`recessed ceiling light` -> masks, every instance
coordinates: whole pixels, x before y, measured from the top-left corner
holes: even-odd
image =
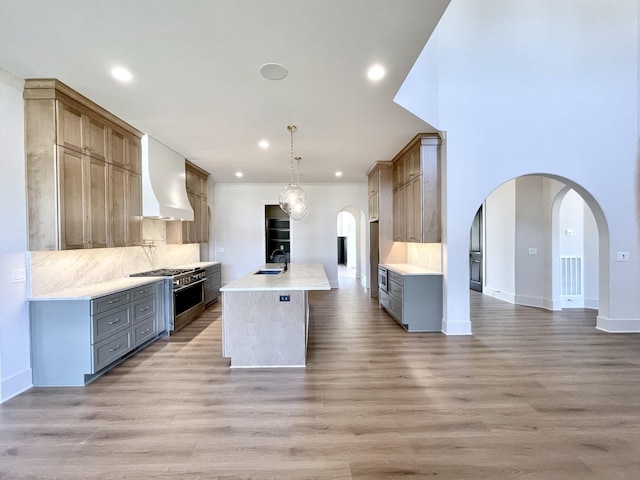
[[[372,65],[374,66],[370,67],[367,73],[368,78],[373,81],[377,81],[381,79],[385,76],[386,72],[386,70],[380,65]]]
[[[237,178],[241,178],[243,177],[243,173],[241,172],[236,172],[235,175]]]
[[[112,76],[116,79],[123,82],[127,82],[131,81],[133,77],[130,71],[122,67],[114,67],[111,71]]]
[[[336,171],[335,174],[336,177],[340,177],[342,176],[342,172],[340,171]]]
[[[262,139],[258,144],[259,147],[263,149],[267,149],[269,147],[269,143],[266,139]]]
[[[263,77],[269,80],[281,80],[285,78],[288,73],[287,69],[283,66],[277,63],[264,63],[260,68],[260,72]]]

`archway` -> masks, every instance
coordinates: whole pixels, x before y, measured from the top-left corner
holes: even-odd
[[[363,256],[366,255],[366,218],[364,212],[359,208],[351,204],[340,209],[336,217],[336,236],[337,240],[336,251],[336,264],[338,264],[338,277],[339,287],[348,285],[355,280],[363,281],[366,277],[366,273],[363,272],[363,268],[366,268],[366,262]]]
[[[561,271],[560,212],[563,200],[569,192],[574,191],[580,196],[590,211],[597,233],[596,252],[590,252],[591,258],[597,265],[595,298],[585,304],[586,308],[598,308],[601,315],[608,310],[609,287],[609,271],[608,254],[609,236],[607,222],[600,206],[588,191],[569,179],[552,175],[533,174],[521,176],[503,183],[490,192],[484,200],[486,247],[484,290],[486,294],[516,304],[556,310],[561,308],[561,292],[562,282]],[[468,222],[471,228],[473,218]]]

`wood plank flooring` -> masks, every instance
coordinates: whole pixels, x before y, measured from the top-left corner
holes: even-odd
[[[595,311],[581,310],[558,313],[510,305],[472,292],[473,336],[449,337],[439,334],[407,334],[353,281],[347,288],[311,294],[312,316],[307,369],[231,370],[221,354],[220,305],[213,305],[202,317],[167,341],[159,341],[85,388],[36,388],[0,405],[0,479],[369,479],[640,479],[640,335],[613,335],[595,331]]]

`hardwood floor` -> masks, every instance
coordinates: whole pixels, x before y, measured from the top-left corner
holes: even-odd
[[[355,281],[342,289],[311,294],[312,316],[307,369],[231,370],[221,354],[220,305],[213,305],[202,317],[167,341],[158,341],[85,388],[36,388],[0,405],[0,478],[7,479],[389,479],[640,479],[640,335],[613,335],[595,331],[595,312],[586,310],[558,313],[510,305],[472,292],[473,336],[449,337],[439,334],[406,334]]]

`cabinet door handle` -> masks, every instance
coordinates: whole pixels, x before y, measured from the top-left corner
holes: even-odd
[[[143,312],[150,309],[150,307],[144,307],[146,308],[142,308],[141,307],[140,312]]]
[[[108,304],[118,303],[120,301],[119,297],[118,299],[108,301]]]
[[[139,290],[138,293],[141,294],[147,293],[149,290],[145,290],[147,289],[143,290]]]
[[[120,322],[121,320],[122,319],[118,318],[116,320],[108,322],[110,326],[111,325],[116,324]]]
[[[141,334],[145,334],[150,332],[151,330],[152,329],[148,328],[142,332],[141,333]]]
[[[113,348],[108,350],[110,351],[108,352],[112,352],[118,350],[121,346],[122,345],[118,344]]]

